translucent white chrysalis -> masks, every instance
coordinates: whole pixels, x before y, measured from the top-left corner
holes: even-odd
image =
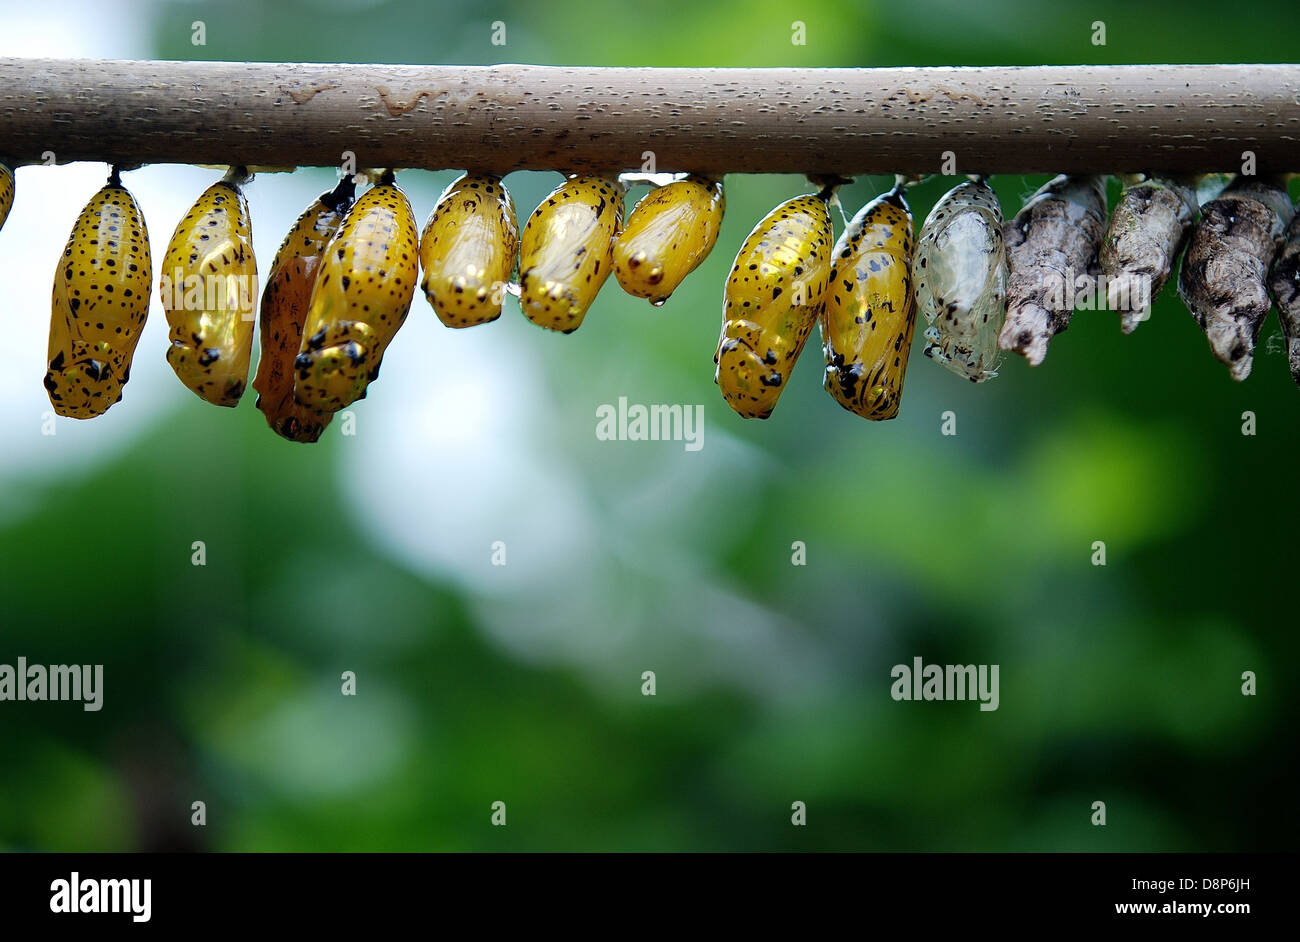
[[[964,182],[947,193],[935,205],[921,227],[913,270],[918,307],[927,320],[925,354],[956,374],[977,383],[996,377],[1001,354],[997,339],[1005,317],[1006,261],[1000,204],[994,191],[983,180]]]

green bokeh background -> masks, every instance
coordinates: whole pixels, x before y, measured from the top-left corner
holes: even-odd
[[[874,425],[840,410],[821,390],[815,337],[769,422],[743,422],[726,408],[711,381],[723,282],[735,251],[755,220],[806,185],[797,177],[730,177],[726,221],[715,253],[661,310],[624,296],[611,279],[579,333],[556,339],[525,323],[513,301],[492,331],[530,347],[546,404],[532,439],[559,456],[591,512],[580,534],[597,565],[554,572],[545,591],[466,583],[377,539],[354,495],[390,480],[349,481],[345,451],[366,448],[368,414],[408,407],[377,388],[356,410],[359,433],[303,448],[276,439],[249,398],[235,411],[212,409],[174,383],[167,411],[132,445],[83,477],[9,481],[29,510],[0,528],[0,662],[104,663],[107,689],[102,713],[56,704],[0,704],[0,848],[11,850],[1241,850],[1293,848],[1297,625],[1293,612],[1300,397],[1281,353],[1263,349],[1279,327],[1271,316],[1249,381],[1233,384],[1171,288],[1130,338],[1108,312],[1080,312],[1038,370],[1009,358],[996,382],[974,388],[914,352],[900,418]],[[677,4],[599,0],[569,4],[161,3],[133,7],[159,58],[684,66],[805,66],[1280,61],[1294,57],[1292,4],[1165,4],[861,3],[808,0]],[[593,407],[618,400],[706,405],[705,448],[595,441]],[[1001,707],[891,701],[889,668],[917,656],[929,662],[1001,664]],[[445,478],[435,464],[406,501],[454,503],[486,483]],[[575,599],[571,639],[552,629],[525,644],[531,619],[558,599]],[[421,221],[453,172],[402,174]],[[522,217],[558,179],[552,173],[508,178]],[[1044,177],[996,177],[1008,216]],[[542,503],[554,495],[507,468],[493,481]],[[935,178],[911,193],[918,220],[950,183]],[[888,183],[877,176],[841,192],[850,212]],[[547,556],[550,545],[507,540],[512,561]],[[428,368],[456,354],[457,335],[439,331]],[[497,531],[457,535],[488,559]],[[341,671],[358,673],[359,696],[339,696]],[[190,802],[207,802],[209,826],[190,827]],[[173,220],[151,220],[157,260]],[[490,804],[508,803],[508,827],[490,827]],[[191,540],[207,542],[208,565],[190,566]],[[492,20],[507,22],[507,47],[489,45]],[[1259,696],[1241,696],[1242,671],[1258,673]],[[657,671],[658,696],[641,696],[642,671]],[[190,46],[194,19],[207,22],[208,46]],[[792,541],[807,543],[808,566],[790,565]],[[790,826],[794,800],[808,804],[808,826]],[[807,46],[790,44],[791,21],[807,23]],[[1107,827],[1089,824],[1095,800],[1107,802]],[[939,434],[943,411],[956,412],[958,435]],[[1107,542],[1107,566],[1091,565],[1093,540]],[[312,190],[328,186],[329,171],[303,171]],[[1092,46],[1092,21],[1106,21],[1107,46]],[[1257,415],[1258,435],[1241,434],[1246,410]],[[420,297],[410,317],[433,318]]]

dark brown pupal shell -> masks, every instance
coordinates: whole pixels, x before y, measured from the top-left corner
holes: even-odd
[[[1121,328],[1124,334],[1132,333],[1141,322],[1149,318],[1151,306],[1172,273],[1173,267],[1191,229],[1198,210],[1198,201],[1191,179],[1151,175],[1145,179],[1126,186],[1115,208],[1099,253],[1099,265],[1107,280],[1107,308],[1121,313]]]
[[[1022,353],[1032,366],[1044,360],[1051,337],[1067,329],[1072,315],[1076,278],[1089,275],[1106,227],[1105,177],[1092,175],[1059,175],[1038,190],[1014,218],[1003,225],[1008,264],[1007,317],[998,339],[1001,349]]]
[[[1296,212],[1286,233],[1284,243],[1274,263],[1270,281],[1270,288],[1277,307],[1286,343],[1290,370],[1295,381],[1300,386],[1300,214]]]
[[[1268,285],[1268,269],[1294,211],[1281,177],[1246,177],[1238,176],[1220,196],[1202,206],[1202,219],[1192,234],[1180,274],[1179,293],[1198,324],[1203,328],[1215,356],[1228,367],[1234,380],[1243,381],[1251,372],[1254,350],[1262,324],[1271,306]]]

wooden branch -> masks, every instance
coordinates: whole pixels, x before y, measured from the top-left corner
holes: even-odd
[[[1300,65],[1189,65],[868,69],[633,69],[524,66],[458,67],[37,59],[0,59],[0,157],[19,163],[90,160],[134,164],[162,162],[275,166],[338,166],[350,150],[361,168],[637,170],[651,151],[658,171],[843,173],[939,172],[944,151],[954,152],[957,172],[1054,172],[1224,171],[1240,168],[1243,150],[1255,152],[1259,171],[1300,171]]]

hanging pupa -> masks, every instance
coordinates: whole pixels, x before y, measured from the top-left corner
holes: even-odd
[[[1195,320],[1205,333],[1215,357],[1228,367],[1233,380],[1242,381],[1250,375],[1258,335],[1270,307],[1268,270],[1294,212],[1283,178],[1237,176],[1219,196],[1201,207],[1201,220],[1192,233],[1180,273],[1179,293]]]
[[[1193,179],[1151,174],[1126,182],[1099,251],[1099,266],[1106,277],[1107,307],[1121,314],[1121,329],[1124,334],[1132,333],[1139,323],[1149,318],[1151,305],[1167,281],[1194,222],[1199,207]]]
[[[48,369],[43,382],[56,414],[85,420],[102,414],[122,398],[122,391],[129,378],[133,356],[147,318],[152,278],[150,246],[145,220],[133,196],[122,185],[116,168],[105,186],[96,193],[79,215],[55,271],[48,351]]]
[[[299,403],[325,413],[337,411],[365,396],[370,383],[378,377],[384,353],[407,317],[418,281],[418,237],[411,204],[389,170],[352,205],[335,237],[328,244],[312,290],[300,351],[295,360],[295,395]]]
[[[1031,365],[1039,365],[1045,357],[1051,338],[1067,329],[1073,312],[1077,279],[1089,275],[1106,227],[1105,176],[1060,175],[1042,186],[1004,227],[1008,269],[1006,321],[999,335],[1000,348],[1022,354]]]
[[[1004,321],[1007,271],[1002,214],[996,193],[982,178],[961,183],[942,197],[934,206],[920,229],[913,268],[919,312],[927,319],[924,353],[960,377],[979,383],[996,377],[1001,353],[997,340]]]
[[[611,177],[571,175],[538,206],[525,225],[520,244],[520,306],[527,319],[540,326],[567,334],[577,330],[612,269],[613,242],[622,224],[624,196],[623,185]]]
[[[820,320],[825,361],[824,388],[844,408],[870,420],[888,420],[898,413],[916,319],[916,299],[912,280],[913,218],[900,186],[867,203],[844,229],[832,252],[832,266]]]
[[[519,251],[519,233],[513,201],[499,176],[465,173],[446,188],[427,221],[420,239],[420,258],[424,273],[420,285],[439,320],[447,327],[461,328],[488,323],[500,317],[506,287],[514,270]]]
[[[1283,245],[1274,263],[1270,279],[1270,288],[1278,309],[1286,344],[1290,370],[1296,383],[1300,385],[1300,211],[1293,216],[1285,236]]]
[[[242,187],[249,177],[243,168],[233,168],[226,178],[206,189],[174,231],[165,256],[160,279],[161,300],[170,329],[170,344],[166,359],[183,383],[202,399],[218,406],[235,407],[245,390],[251,354],[257,286],[257,272],[248,206]]]
[[[817,194],[796,197],[779,205],[756,225],[740,248],[724,291],[723,327],[715,356],[715,380],[729,406],[744,418],[768,418],[774,408],[820,312],[830,273],[833,231],[827,202],[834,191],[828,188]]]
[[[647,299],[656,306],[664,303],[691,272],[706,259],[717,241],[725,209],[725,196],[722,180],[692,174],[682,179],[653,189],[636,204],[614,244],[613,265],[618,282],[629,295]]]
[[[0,162],[0,230],[2,230],[13,204],[15,193],[15,180],[13,172],[6,164]]]
[[[339,229],[354,199],[355,183],[350,175],[339,182],[333,191],[323,194],[302,213],[284,240],[272,264],[262,297],[260,315],[260,356],[253,386],[258,394],[256,405],[265,415],[268,425],[279,435],[291,441],[316,442],[334,415],[299,403],[294,396],[295,360],[299,352],[314,282],[321,267],[324,251]]]

